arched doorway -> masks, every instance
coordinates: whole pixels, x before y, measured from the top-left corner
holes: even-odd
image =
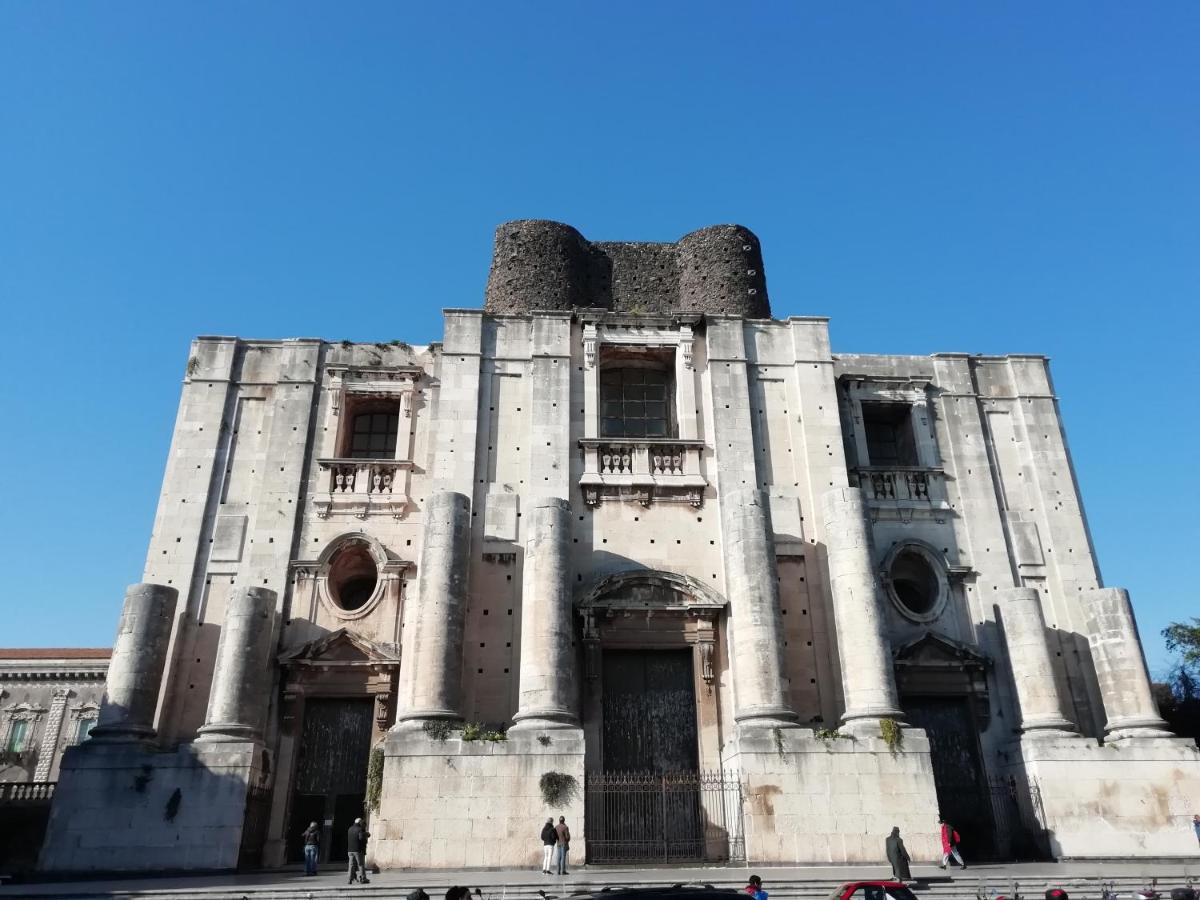
[[[589,862],[719,861],[738,856],[741,845],[740,786],[720,770],[720,707],[715,681],[720,658],[718,639],[726,605],[724,599],[694,579],[672,573],[638,570],[604,576],[580,595],[576,607],[582,619],[586,677],[582,713],[587,751],[586,811]]]

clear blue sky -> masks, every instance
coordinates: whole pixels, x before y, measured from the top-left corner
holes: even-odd
[[[0,645],[105,644],[112,640],[124,585],[139,580],[191,336],[204,333],[422,342],[439,337],[441,307],[480,305],[494,225],[509,218],[540,217],[570,221],[593,239],[670,240],[708,223],[744,222],[761,236],[774,314],[830,314],[836,351],[851,352],[1042,352],[1050,354],[1105,581],[1132,589],[1152,666],[1168,661],[1157,632],[1171,619],[1200,614],[1193,564],[1198,547],[1200,411],[1196,343],[1200,328],[1200,4],[1188,3],[636,3],[12,3],[0,4],[0,299],[3,303],[3,516],[0,520]]]

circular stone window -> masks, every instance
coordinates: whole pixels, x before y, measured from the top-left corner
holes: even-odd
[[[907,617],[919,621],[930,621],[940,614],[948,589],[941,563],[928,550],[918,545],[903,545],[894,551],[886,570],[889,595],[900,612]]]
[[[360,609],[374,594],[379,578],[377,566],[367,546],[361,543],[351,543],[337,553],[331,562],[328,577],[328,589],[331,599],[343,610],[352,611]]]

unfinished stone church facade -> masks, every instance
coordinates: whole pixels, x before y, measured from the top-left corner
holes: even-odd
[[[334,859],[349,822],[368,811],[373,859],[384,867],[534,866],[540,822],[561,814],[572,824],[575,861],[863,862],[882,859],[884,835],[898,824],[915,859],[934,859],[939,812],[956,824],[974,858],[1175,856],[1195,853],[1188,821],[1200,796],[1200,756],[1164,730],[1153,701],[1127,593],[1102,585],[1045,356],[894,356],[833,353],[825,317],[772,318],[758,239],[742,226],[706,227],[671,244],[593,243],[562,223],[519,220],[499,227],[484,308],[446,309],[443,341],[429,345],[199,337],[193,344],[143,582],[128,592],[98,727],[66,757],[41,866],[46,869],[213,868],[294,860],[307,822],[322,821]],[[144,821],[169,835],[146,847]]]

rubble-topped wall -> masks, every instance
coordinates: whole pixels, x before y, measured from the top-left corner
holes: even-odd
[[[522,313],[538,310],[567,310],[592,307],[633,314],[708,313],[767,318],[771,316],[759,241],[750,230],[738,225],[715,225],[686,235],[675,243],[627,242],[588,242],[577,230],[565,224],[542,220],[520,220],[502,224],[496,231],[492,264],[487,284],[485,308],[489,313]]]

